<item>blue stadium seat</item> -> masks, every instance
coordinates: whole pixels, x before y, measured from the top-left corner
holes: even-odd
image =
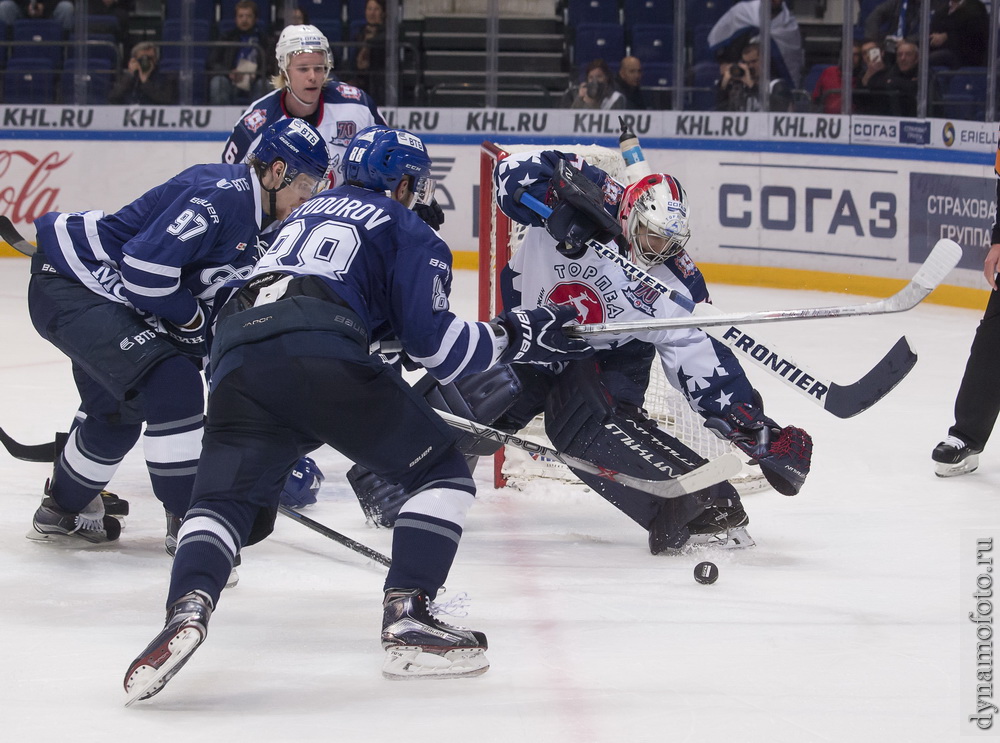
[[[716,109],[717,99],[716,83],[719,77],[719,66],[713,62],[702,62],[694,65],[693,70],[692,90],[688,93],[688,102],[686,106],[687,110],[707,111]]]
[[[946,75],[946,86],[941,97],[944,108],[944,117],[966,120],[985,121],[985,111],[987,99],[987,69],[983,67],[965,67],[939,74]]]
[[[10,47],[6,46],[0,46],[0,69],[4,68],[9,54]],[[9,40],[9,31],[8,26],[4,23],[0,21],[0,41],[5,42]]]
[[[86,67],[78,68],[75,61],[71,59],[66,62],[61,75],[59,85],[59,101],[64,104],[75,104],[75,76],[78,69],[83,69],[86,85],[86,97],[83,103],[87,105],[106,104],[116,73],[113,67],[105,60],[91,60]]]
[[[606,23],[619,24],[618,4],[616,0],[568,0],[567,7],[567,24],[576,27],[583,23]]]
[[[192,74],[192,105],[205,105],[207,102],[207,90],[209,74],[205,70],[204,59],[199,64],[197,60]],[[177,76],[179,82],[182,63],[181,59],[165,59],[160,62],[159,69],[163,72]],[[180,91],[180,84],[178,84],[178,91]]]
[[[206,20],[192,22],[191,27],[192,39],[195,43],[191,47],[191,54],[196,67],[203,67],[209,52],[210,25]],[[163,23],[161,39],[165,42],[178,42],[183,40],[183,29],[182,22],[177,20],[168,20]],[[182,59],[184,46],[180,45],[163,45],[160,50],[161,66],[165,62],[172,62]]]
[[[625,54],[624,30],[620,24],[587,24],[578,25],[575,30],[574,41],[574,61],[578,67],[598,58],[602,58],[610,64],[618,65]]]
[[[305,12],[308,15],[310,24],[323,29],[324,24],[329,24],[334,22],[338,24],[342,22],[342,3],[338,0],[299,0],[299,5]],[[363,17],[363,8],[362,6],[361,17]]]
[[[693,27],[692,33],[693,63],[696,64],[703,62],[714,61],[715,57],[708,43],[708,36],[714,24],[699,24]]]
[[[674,66],[670,63],[643,63],[641,83],[641,87],[671,87],[673,84],[673,74]]]
[[[216,37],[220,37],[236,28],[235,19],[223,19],[218,22],[216,29]],[[261,34],[268,34],[270,26],[260,19],[259,18],[255,29]]]
[[[826,69],[835,65],[819,63],[811,66],[804,77],[801,89],[807,93],[810,99],[814,91],[819,78]]]
[[[644,65],[648,63],[664,63],[672,61],[674,49],[674,29],[672,25],[662,24],[644,24],[632,27],[631,34],[630,53],[641,61]]]
[[[63,42],[62,28],[58,21],[47,19],[19,19],[13,23],[12,34],[12,42],[46,42],[45,44],[31,43],[12,47],[10,56],[12,60],[18,58],[45,59],[49,61],[49,69],[56,70],[61,69],[64,56],[64,47],[47,42]]]
[[[687,0],[686,11],[686,17],[689,25],[695,24],[713,26],[723,14],[731,8],[734,3],[730,0]]]
[[[11,58],[4,73],[4,102],[20,104],[48,104],[54,102],[54,95],[56,74],[49,58],[25,58]]]
[[[346,0],[347,20],[349,24],[355,21],[365,19],[365,11],[367,3],[367,0]]]
[[[215,23],[216,19],[216,6],[215,2],[206,0],[196,0],[193,2],[189,2],[191,19],[206,22],[210,25]],[[190,0],[164,0],[165,19],[168,21],[175,21],[183,18],[184,3]]]
[[[124,67],[124,63],[121,62],[118,42],[112,34],[88,33],[87,40],[91,42],[103,42],[87,44],[86,54],[90,60],[95,61],[99,60],[105,61],[113,67]],[[66,63],[76,58],[76,46],[67,46]],[[70,39],[76,39],[75,35]]]
[[[623,7],[624,13],[624,25],[629,29],[639,24],[651,23],[658,24],[672,23],[674,15],[674,0],[625,0]],[[687,20],[690,24],[693,19],[688,16]]]

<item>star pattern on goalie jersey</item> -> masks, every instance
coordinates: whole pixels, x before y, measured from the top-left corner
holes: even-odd
[[[678,379],[690,398],[700,409],[715,413],[724,411],[731,403],[733,393],[721,389],[726,381],[733,376],[722,366],[715,366],[710,376],[686,374],[683,367],[677,368]],[[710,398],[706,401],[705,396],[714,390],[719,390],[719,396],[713,400]],[[704,402],[711,402],[711,406],[706,406]]]

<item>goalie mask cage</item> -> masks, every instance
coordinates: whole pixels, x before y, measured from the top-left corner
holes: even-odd
[[[479,289],[478,303],[479,319],[485,322],[495,317],[502,305],[500,294],[500,273],[520,244],[527,227],[511,221],[498,207],[492,175],[496,163],[513,153],[539,149],[539,145],[499,145],[484,141],[481,148],[479,203]],[[669,384],[660,364],[654,361],[645,400],[646,413],[663,429],[706,458],[712,458],[734,451],[746,462],[746,457],[729,443],[720,439],[703,426],[703,418],[692,409],[682,394]],[[505,446],[494,456],[494,485],[521,487],[538,478],[550,478],[567,482],[579,482],[567,468],[559,462]],[[588,162],[604,170],[623,183],[627,183],[624,161],[617,150],[593,145],[551,145],[552,149],[579,154]],[[730,481],[743,493],[768,487],[758,467],[745,464],[742,473]],[[518,434],[551,445],[544,433],[543,421],[540,415]]]

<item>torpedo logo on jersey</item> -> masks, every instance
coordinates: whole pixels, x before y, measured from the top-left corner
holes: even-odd
[[[545,300],[545,304],[553,304],[563,306],[571,306],[577,311],[577,319],[583,324],[604,322],[605,314],[603,304],[594,289],[587,284],[576,282],[562,282],[552,288]]]

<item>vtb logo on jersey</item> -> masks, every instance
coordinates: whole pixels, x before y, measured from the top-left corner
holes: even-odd
[[[653,288],[640,283],[633,288],[630,287],[623,290],[622,293],[634,308],[650,316],[655,315],[655,303],[661,295],[660,292]]]
[[[605,321],[605,315],[604,306],[599,296],[593,288],[587,284],[576,282],[563,282],[554,286],[550,291],[542,304],[552,304],[564,306],[572,306],[576,311],[578,320],[584,324],[601,323]]]

